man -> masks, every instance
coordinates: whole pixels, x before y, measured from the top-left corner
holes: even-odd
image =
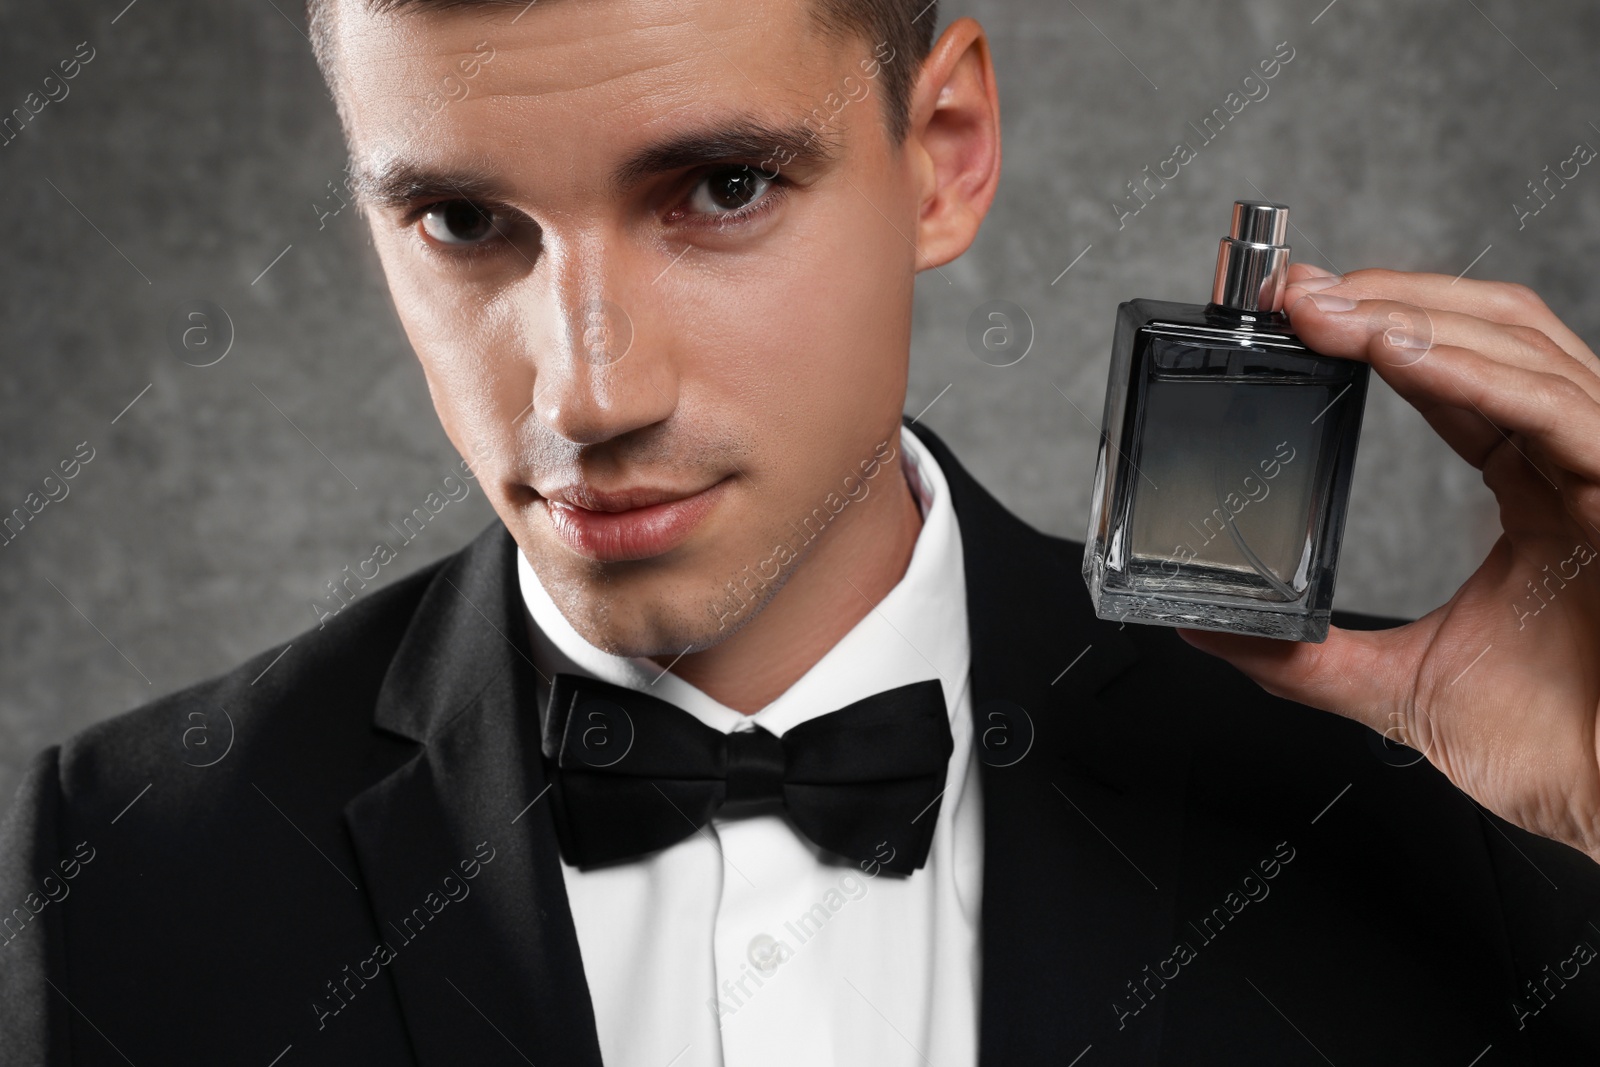
[[[966,250],[994,195],[1001,165],[996,83],[982,29],[962,18],[930,44],[935,12],[914,2],[548,0],[523,6],[322,0],[311,11],[375,245],[443,425],[500,518],[462,552],[363,598],[236,670],[98,726],[38,758],[5,825],[3,970],[4,1045],[13,1063],[1039,1063],[1579,1063],[1600,1055],[1600,775],[1596,754],[1600,591],[1590,545],[1600,517],[1600,382],[1591,352],[1525,289],[1371,270],[1336,279],[1298,267],[1287,299],[1297,331],[1323,353],[1368,361],[1472,464],[1501,499],[1505,537],[1456,596],[1421,620],[1382,631],[1359,619],[1312,647],[1095,620],[1077,570],[1082,546],[1032,532],[988,495],[928,428],[903,423],[913,276]],[[171,743],[187,721],[228,747],[218,756]]]

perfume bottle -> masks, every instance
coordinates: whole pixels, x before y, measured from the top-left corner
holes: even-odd
[[[1327,636],[1339,548],[1369,378],[1367,364],[1317,354],[1295,336],[1281,307],[1289,257],[1286,205],[1243,199],[1234,205],[1230,235],[1221,240],[1211,302],[1205,306],[1136,298],[1119,306],[1083,569],[1098,617],[1316,642]]]

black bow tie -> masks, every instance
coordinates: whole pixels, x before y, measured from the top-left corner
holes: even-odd
[[[780,800],[797,827],[812,843],[851,859],[908,875],[926,863],[953,744],[940,682],[924,681],[891,689],[798,724],[779,737],[759,725],[723,734],[676,706],[647,694],[576,675],[556,674],[543,727],[543,748],[559,845],[566,862],[585,868],[650,853],[697,833],[720,808]]]

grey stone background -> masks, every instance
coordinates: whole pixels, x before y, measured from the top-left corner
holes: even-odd
[[[456,459],[436,420],[360,221],[349,211],[319,222],[316,211],[344,164],[333,108],[316,73],[294,0],[184,0],[26,5],[0,2],[0,114],[9,113],[86,39],[95,57],[0,155],[6,228],[0,246],[0,511],[10,511],[85,440],[95,456],[0,558],[0,804],[33,752],[103,718],[220,671],[313,625],[310,600],[438,485]],[[999,199],[975,247],[959,261],[920,279],[909,412],[920,412],[1004,502],[1041,528],[1082,539],[1115,305],[1135,295],[1202,301],[1232,199],[1260,194],[1293,206],[1295,257],[1343,270],[1376,265],[1529,283],[1582,337],[1600,341],[1600,163],[1588,167],[1519,232],[1512,203],[1581,141],[1600,147],[1600,8],[1590,0],[1198,0],[946,0],[940,21],[971,13],[988,27],[1001,83],[1006,159]],[[1444,601],[1496,536],[1494,505],[1477,478],[1375,377],[1340,576],[1340,606],[1414,616]],[[1112,204],[1147,164],[1154,166],[1282,40],[1296,57],[1151,203],[1119,230]],[[978,304],[1001,297],[1025,308],[1037,330],[1031,351],[1014,367],[986,366],[966,348],[965,323]],[[165,343],[169,314],[193,297],[223,305],[237,334],[226,360],[204,369],[180,363]],[[445,510],[384,574],[386,581],[455,549],[493,517],[477,489]]]

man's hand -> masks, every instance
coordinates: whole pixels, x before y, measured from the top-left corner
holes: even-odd
[[[1502,817],[1532,832],[1570,844],[1600,862],[1600,526],[1600,367],[1593,352],[1526,287],[1424,274],[1362,269],[1340,278],[1304,265],[1293,266],[1285,301],[1296,333],[1319,353],[1368,362],[1482,477],[1497,499],[1503,533],[1483,563],[1449,601],[1415,622],[1386,631],[1360,632],[1335,628],[1320,646],[1184,629],[1186,641],[1226,659],[1275,695],[1348,716],[1420,750],[1457,786]]]

